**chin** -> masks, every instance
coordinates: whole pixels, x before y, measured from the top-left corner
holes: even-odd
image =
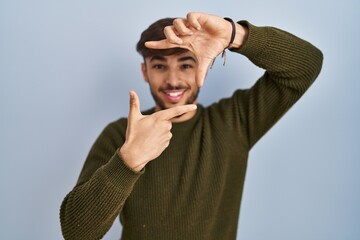
[[[185,105],[186,103],[179,102],[177,103],[167,103],[163,105],[165,109],[173,108],[173,107]]]

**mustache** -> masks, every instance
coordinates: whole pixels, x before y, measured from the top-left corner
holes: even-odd
[[[159,88],[160,91],[164,91],[175,90],[188,89],[189,87],[185,85],[180,85],[182,84],[174,86],[169,84],[166,84],[168,85]]]

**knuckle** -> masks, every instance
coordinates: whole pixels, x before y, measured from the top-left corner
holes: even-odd
[[[173,25],[178,25],[180,20],[181,19],[177,18],[173,20]]]
[[[177,116],[181,111],[181,107],[183,106],[178,106],[172,109],[172,114],[173,116]]]
[[[169,35],[173,30],[172,26],[167,26],[165,27],[164,28],[164,33],[165,35]]]
[[[181,108],[180,108],[176,110],[176,116],[179,116],[185,113],[186,111],[185,112],[185,107]]]
[[[134,99],[130,99],[130,103],[129,101],[130,105],[130,107],[135,107],[136,105],[136,103]]]
[[[188,14],[187,12],[186,18],[188,19],[192,17],[194,13],[193,12],[189,12]]]
[[[151,118],[154,123],[156,123],[160,121],[160,119],[159,115],[155,113],[156,114],[151,115]]]

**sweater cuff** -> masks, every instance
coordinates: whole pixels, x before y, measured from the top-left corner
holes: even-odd
[[[115,153],[108,163],[108,164],[105,165],[103,170],[109,182],[116,186],[120,186],[133,185],[138,179],[145,171],[144,169],[139,172],[136,172],[129,168],[124,162],[117,152],[118,152],[118,148]]]
[[[251,24],[247,21],[238,21],[237,23],[247,28],[248,28],[249,32],[248,37],[244,44],[239,48],[228,49],[230,50],[230,51],[239,53],[244,55],[248,57],[255,57],[261,54],[266,48],[268,36],[268,32],[266,27],[258,27]]]

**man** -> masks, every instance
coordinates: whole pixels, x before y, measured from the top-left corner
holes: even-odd
[[[185,19],[160,19],[142,33],[137,49],[144,58],[142,69],[144,80],[148,83],[155,102],[155,107],[143,113],[140,112],[140,100],[135,92],[130,92],[130,111],[127,119],[123,118],[108,125],[95,142],[88,156],[76,185],[63,201],[60,214],[63,236],[67,239],[99,239],[105,234],[119,215],[123,228],[122,239],[235,239],[240,205],[249,151],[254,145],[304,93],[319,74],[322,63],[322,53],[309,43],[281,30],[270,27],[256,27],[245,21],[235,23],[230,19],[202,13],[189,13]],[[256,65],[265,69],[265,73],[250,89],[236,90],[233,95],[205,108],[197,103],[198,93],[211,62],[227,48],[234,53],[243,54]]]

